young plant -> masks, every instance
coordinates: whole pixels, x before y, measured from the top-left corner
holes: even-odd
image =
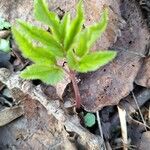
[[[45,24],[50,28],[50,33],[41,28],[32,25],[23,21],[18,20],[18,26],[12,27],[13,35],[24,57],[28,58],[34,62],[34,64],[28,67],[23,71],[21,73],[21,77],[27,79],[39,79],[47,84],[55,85],[58,82],[64,77],[64,71],[69,75],[72,82],[75,94],[76,103],[76,107],[79,108],[81,104],[80,95],[79,89],[76,80],[76,72],[85,73],[90,71],[94,71],[106,64],[110,61],[116,56],[116,52],[112,51],[99,51],[94,52],[90,51],[91,48],[95,42],[101,35],[105,30],[107,26],[108,20],[108,11],[109,10],[105,9],[101,17],[101,21],[90,26],[84,28],[84,23],[85,19],[82,1],[79,2],[77,6],[77,13],[75,18],[71,20],[70,18],[70,14],[66,13],[60,21],[59,17],[53,12],[49,11],[45,0],[34,0],[34,15],[37,20]],[[66,65],[68,69],[67,68],[58,64],[59,60],[64,60],[64,64]]]
[[[6,19],[0,17],[0,30],[7,29],[9,29],[11,26],[12,25],[8,22],[4,20]]]

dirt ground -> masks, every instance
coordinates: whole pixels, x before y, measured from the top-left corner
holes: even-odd
[[[148,0],[84,0],[84,4],[86,16],[86,20],[85,27],[99,20],[102,9],[104,5],[109,6],[109,24],[106,31],[93,47],[93,51],[100,49],[111,49],[117,51],[117,57],[110,63],[91,73],[81,74],[77,74],[78,83],[82,101],[82,108],[76,111],[72,103],[74,100],[74,95],[72,85],[68,79],[60,83],[54,87],[45,84],[38,80],[27,81],[23,80],[19,77],[19,72],[32,63],[23,57],[14,40],[11,33],[11,28],[0,30],[0,39],[6,39],[9,37],[11,52],[7,53],[0,51],[0,150],[71,150],[96,150],[100,149],[115,150],[127,149],[136,150],[149,150],[150,144],[150,66],[150,58],[149,54],[150,46],[150,1]],[[33,0],[0,0],[0,17],[4,18],[12,24],[15,24],[15,19],[20,18],[48,30],[49,29],[33,19]],[[70,12],[73,17],[75,14],[75,6],[78,0],[48,0],[49,9],[56,12],[59,16],[63,16],[65,12]],[[96,117],[100,116],[92,127],[86,127],[83,120],[87,112],[92,112]],[[100,127],[99,120],[101,124],[102,132],[100,134]]]

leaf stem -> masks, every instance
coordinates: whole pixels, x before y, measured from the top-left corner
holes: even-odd
[[[81,98],[79,88],[77,84],[76,77],[75,76],[75,72],[74,71],[70,69],[70,73],[69,73],[71,81],[72,81],[72,83],[74,91],[76,104],[76,108],[80,108],[81,104]]]

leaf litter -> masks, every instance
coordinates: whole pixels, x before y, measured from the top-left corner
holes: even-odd
[[[87,75],[80,75],[81,82],[79,83],[81,91],[81,96],[83,93],[83,104],[85,109],[88,110],[92,111],[96,111],[103,108],[104,107],[109,105],[113,105],[117,104],[120,100],[121,99],[128,95],[133,88],[134,88],[133,83],[135,80],[137,74],[137,72],[141,71],[143,68],[142,75],[140,72],[140,77],[144,77],[144,73],[146,69],[144,71],[143,67],[145,67],[145,62],[143,62],[143,57],[142,57],[145,53],[145,47],[143,46],[147,45],[147,40],[149,39],[144,39],[145,37],[149,37],[149,35],[145,26],[143,27],[141,16],[141,13],[140,16],[133,18],[135,13],[137,16],[137,12],[140,12],[139,8],[134,7],[130,10],[135,10],[135,12],[133,12],[133,16],[129,17],[129,23],[127,18],[128,14],[124,15],[123,18],[124,18],[126,22],[130,24],[129,26],[126,25],[123,29],[121,35],[123,38],[118,36],[118,40],[112,47],[118,51],[118,57],[111,64],[107,65],[96,72],[92,73],[90,73]],[[131,7],[128,7],[128,2],[132,6],[133,6],[135,2],[128,1],[124,4],[126,8],[123,7],[122,10],[125,9],[125,13],[127,9]],[[148,87],[146,82],[149,75],[146,75],[146,81],[144,78],[144,83],[135,82],[140,85]],[[137,23],[137,27],[131,20],[134,18]],[[94,102],[98,97],[99,101]],[[131,27],[131,31],[129,30],[128,32],[128,28],[130,29]],[[124,48],[121,51],[120,48]],[[142,35],[144,35],[143,39]],[[141,38],[137,38],[141,36]],[[140,41],[138,44],[138,40]],[[85,98],[87,99],[89,100],[85,100]],[[91,101],[91,103],[88,102]],[[148,64],[147,67],[148,69]]]

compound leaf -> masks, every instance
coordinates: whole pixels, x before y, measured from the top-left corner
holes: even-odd
[[[77,69],[79,65],[80,58],[77,56],[76,55],[72,50],[69,50],[67,53],[67,63],[71,69],[76,70],[77,70]]]
[[[78,39],[78,41],[76,45],[77,45],[76,48],[76,54],[81,57],[88,52],[91,47],[94,43],[101,35],[106,29],[108,22],[108,9],[105,9],[103,13],[102,14],[100,22],[90,26],[84,29],[84,30],[80,35]]]
[[[44,83],[54,85],[62,79],[64,75],[64,73],[62,69],[55,66],[46,65],[38,64],[34,64],[28,67],[23,71],[21,73],[21,77],[25,79],[38,79],[44,82]]]
[[[89,41],[88,33],[86,32],[82,32],[79,37],[80,37],[79,40],[75,46],[75,52],[77,56],[81,57],[85,55],[89,52],[88,39]]]
[[[81,30],[84,22],[84,13],[82,5],[82,1],[80,1],[77,6],[77,14],[74,20],[73,20],[67,33],[67,35],[64,42],[64,46],[66,51],[70,49],[73,44],[74,41],[77,36]]]
[[[51,36],[53,35],[44,30],[35,26],[33,26],[30,24],[20,20],[18,20],[19,27],[20,31],[21,32],[28,38],[26,39],[36,40],[43,44],[45,46],[49,48],[52,52],[53,53],[57,56],[61,56],[61,57],[63,56],[63,52],[62,47],[54,38],[55,37]]]
[[[53,64],[56,62],[54,55],[51,52],[51,51],[45,48],[41,47],[36,47],[31,44],[33,43],[31,43],[26,39],[24,35],[19,32],[16,28],[12,27],[12,29],[13,35],[20,49],[25,57],[28,58],[37,63]]]
[[[50,26],[51,29],[53,34],[56,36],[57,40],[61,41],[60,40],[61,36],[59,30],[59,25],[60,21],[57,15],[53,12],[49,11],[48,6],[45,1],[46,0],[34,0],[34,14],[36,19]]]
[[[66,34],[69,29],[70,23],[70,14],[65,14],[63,17],[62,21],[61,19],[60,29],[61,35],[62,43],[64,43],[64,39],[66,38]]]
[[[108,22],[108,9],[106,8],[102,14],[100,22],[95,24],[96,25],[93,25],[88,28],[87,27],[87,31],[89,35],[88,38],[89,36],[89,47],[92,46],[92,45],[101,35],[106,29]]]
[[[116,54],[116,52],[112,51],[101,51],[97,52],[94,52],[87,55],[83,57],[79,64],[79,66],[77,70],[80,72],[85,72],[94,71],[98,69],[100,67],[106,64],[110,61],[115,58]]]

